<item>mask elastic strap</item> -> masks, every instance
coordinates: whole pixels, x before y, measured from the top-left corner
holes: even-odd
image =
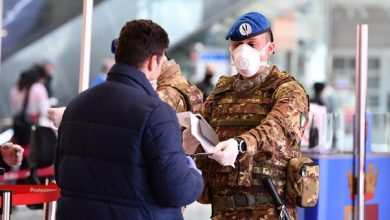
[[[266,51],[264,50],[269,46],[270,42],[267,42],[265,46],[259,51],[260,55],[260,56],[264,56]]]

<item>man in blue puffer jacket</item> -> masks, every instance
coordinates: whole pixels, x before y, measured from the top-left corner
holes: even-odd
[[[158,25],[149,20],[135,20],[127,23],[121,30],[118,47],[115,56],[116,63],[110,70],[106,81],[77,95],[66,108],[59,129],[59,134],[55,157],[55,177],[61,191],[56,214],[56,220],[85,219],[96,220],[121,219],[183,219],[180,208],[195,201],[203,190],[203,182],[200,172],[196,167],[191,158],[184,156],[181,134],[175,112],[159,98],[148,81],[157,79],[163,63],[161,59],[169,43],[167,33]]]

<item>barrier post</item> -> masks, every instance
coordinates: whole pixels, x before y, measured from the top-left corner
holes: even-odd
[[[12,192],[9,190],[0,190],[2,206],[1,209],[1,220],[9,220],[10,218],[11,212],[12,196]]]
[[[354,214],[355,220],[365,220],[365,174],[366,152],[365,145],[366,131],[367,87],[367,79],[368,47],[368,24],[358,24],[356,30],[356,56],[355,60],[356,72],[355,76],[356,78],[356,85],[355,89],[356,97],[356,114],[357,128],[356,130],[354,152],[357,164],[357,208],[354,209]]]
[[[55,220],[56,206],[57,205],[56,201],[54,201],[50,202],[44,203],[43,208],[43,220]],[[51,182],[56,182],[53,180],[51,181],[50,178],[46,178],[45,181],[45,185],[47,185]]]
[[[88,88],[90,71],[91,40],[92,30],[93,7],[93,0],[84,0],[83,3],[83,17],[82,38],[81,45],[80,62],[79,85],[79,92],[81,92],[87,89]]]

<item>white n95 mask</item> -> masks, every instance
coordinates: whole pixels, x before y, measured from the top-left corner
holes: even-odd
[[[266,50],[265,50],[269,44],[269,41],[264,47],[262,50],[258,51],[250,46],[246,44],[243,44],[239,46],[235,49],[233,50],[232,55],[235,67],[240,74],[245,77],[250,77],[256,74],[260,67],[263,66],[268,66],[268,62],[266,61],[260,61],[260,56],[264,56],[266,52]]]

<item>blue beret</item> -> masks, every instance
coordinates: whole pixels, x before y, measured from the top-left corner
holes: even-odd
[[[111,45],[111,51],[114,55],[116,50],[117,49],[118,43],[119,40],[117,39],[113,39]]]
[[[232,26],[228,32],[226,36],[226,40],[230,39],[234,41],[237,41],[242,40],[256,36],[266,32],[270,32],[271,36],[271,41],[273,41],[273,38],[269,22],[268,21],[265,17],[265,16],[257,12],[249,12],[240,17]]]

